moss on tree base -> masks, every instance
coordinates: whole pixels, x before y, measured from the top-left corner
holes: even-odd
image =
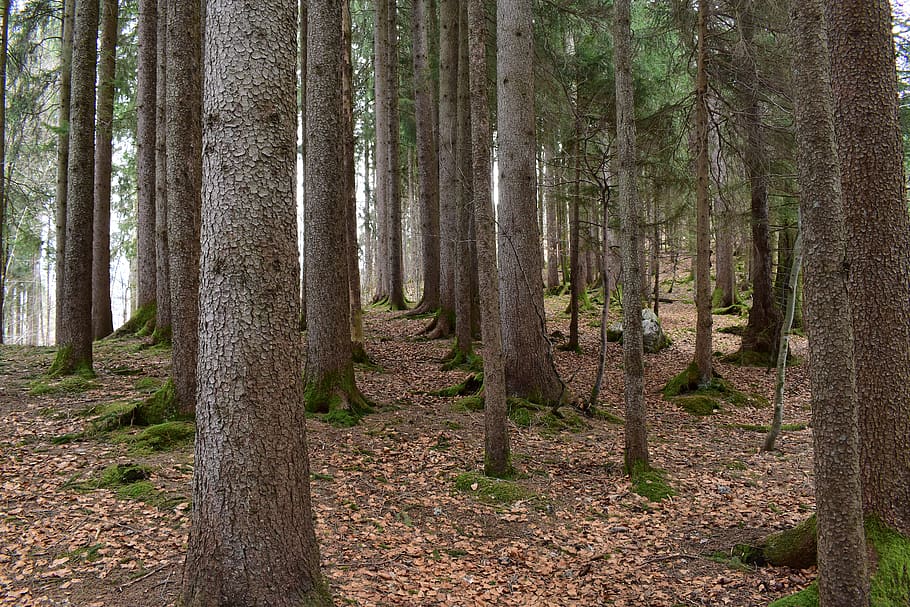
[[[120,338],[138,335],[142,336],[152,334],[156,329],[155,325],[157,316],[157,307],[155,301],[137,309],[129,320],[114,332],[110,337],[115,338]]]
[[[663,389],[664,398],[676,404],[691,414],[700,416],[709,415],[722,409],[721,403],[725,402],[735,406],[746,406],[756,408],[763,408],[768,406],[768,400],[758,395],[749,394],[736,389],[727,381],[715,373],[710,383],[706,386],[701,386],[699,382],[700,377],[697,365],[693,362],[682,372],[670,380]]]
[[[664,471],[656,469],[645,463],[639,462],[633,468],[630,474],[632,485],[632,491],[644,497],[653,502],[660,502],[676,494],[667,481]]]
[[[363,416],[373,412],[372,405],[359,390],[354,382],[353,371],[346,373],[327,375],[320,380],[307,382],[304,392],[305,409],[307,413],[321,415],[324,422],[340,427],[350,427],[357,424]]]
[[[94,378],[96,375],[92,367],[91,361],[79,360],[75,360],[72,347],[68,346],[64,346],[59,348],[51,365],[46,375],[50,378],[57,378],[70,375],[76,375],[86,379]]]

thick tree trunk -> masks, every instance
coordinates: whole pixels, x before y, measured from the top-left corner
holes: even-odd
[[[55,341],[59,346],[62,333],[64,289],[66,225],[67,213],[68,171],[70,147],[70,115],[74,12],[75,0],[63,0],[63,17],[61,25],[61,56],[60,61],[58,133],[56,159],[57,163],[56,180],[56,235],[55,239],[56,259],[55,329]]]
[[[299,5],[298,41],[299,65],[299,111],[301,139],[300,144],[300,150],[301,166],[305,168],[307,155],[306,128],[307,123],[306,108],[307,49],[307,6],[308,0],[300,0]],[[299,329],[304,332],[307,327],[307,297],[305,285],[306,281],[306,266],[305,261],[301,265],[301,309],[299,323]],[[304,209],[306,205],[305,186],[305,176],[304,178],[302,201]],[[305,243],[299,242],[301,250],[305,249]],[[300,234],[301,239],[305,236]]]
[[[308,11],[307,136],[308,151],[305,182],[307,190],[305,253],[308,302],[307,357],[305,398],[307,411],[328,412],[330,408],[348,408],[357,414],[367,407],[355,385],[349,320],[350,302],[347,259],[345,189],[343,173],[342,25],[341,3],[322,0],[310,3]]]
[[[140,309],[156,301],[156,271],[155,210],[155,168],[157,64],[157,0],[139,0],[138,41],[137,118],[137,159],[138,213],[137,244],[138,270],[138,289],[137,304]]]
[[[815,460],[820,605],[824,607],[862,607],[868,604],[868,584],[861,498],[860,453],[855,376],[852,353],[854,349],[851,310],[844,302],[849,300],[848,283],[852,259],[847,249],[834,123],[829,65],[821,0],[791,0],[794,86],[802,213],[804,226],[806,278],[805,289],[809,312],[813,437]]]
[[[188,607],[216,605],[328,606],[333,603],[319,571],[319,554],[314,532],[310,494],[297,327],[299,303],[294,182],[295,152],[295,1],[263,0],[254,4],[232,0],[208,0],[205,109],[205,186],[202,268],[199,395],[192,524],[183,579],[182,604]],[[341,39],[340,8],[337,2],[309,3],[318,20],[324,4],[340,18],[322,27]],[[238,92],[250,101],[238,107]],[[329,50],[340,60],[340,45]],[[260,39],[251,39],[249,31],[261,32]],[[259,153],[251,160],[251,149]]]
[[[471,99],[469,77],[468,50],[467,3],[459,1],[456,121],[456,200],[455,213],[457,229],[455,276],[455,330],[456,340],[455,349],[457,357],[466,357],[472,350],[472,297],[473,293],[471,276],[476,267],[472,260],[471,249],[472,191]]]
[[[415,0],[413,4],[412,27],[412,46],[414,77],[414,93],[419,191],[423,272],[423,294],[421,302],[415,309],[420,313],[433,312],[440,306],[440,249],[439,172],[435,114],[434,81],[430,59],[430,20],[435,20],[435,15],[429,12],[429,0]]]
[[[696,95],[696,177],[697,181],[696,196],[696,238],[697,242],[696,295],[697,321],[695,351],[695,361],[698,371],[700,386],[708,386],[713,379],[712,358],[712,308],[710,262],[711,248],[710,229],[709,169],[708,144],[709,140],[708,127],[706,46],[708,13],[708,3],[700,2],[698,6],[698,37]]]
[[[72,93],[70,107],[70,150],[68,164],[64,280],[61,332],[58,355],[51,370],[57,373],[69,373],[79,370],[92,370],[92,239],[93,235],[95,90],[99,9],[98,0],[81,0],[77,7],[74,24],[72,68]]]
[[[865,1],[826,2],[827,31],[830,39],[836,130],[843,184],[852,315],[859,409],[863,500],[865,511],[910,536],[910,336],[910,218],[907,213],[902,166],[902,148],[898,114],[895,67],[889,3],[883,0]]]
[[[623,355],[625,388],[625,449],[624,461],[627,472],[632,473],[637,467],[649,465],[645,402],[643,391],[643,347],[640,286],[642,282],[640,266],[641,240],[641,217],[637,188],[634,104],[631,68],[632,64],[630,0],[616,0],[614,20],[616,98],[618,159],[618,188],[621,232],[621,250],[623,274]]]
[[[456,264],[457,222],[457,172],[456,168],[458,44],[458,3],[454,0],[440,0],[439,37],[440,52],[439,79],[439,139],[438,143],[440,228],[440,308],[429,336],[443,339],[452,333],[455,322],[456,288],[455,281]]]
[[[156,106],[156,150],[155,203],[156,261],[157,269],[156,276],[157,303],[155,336],[159,339],[169,341],[171,337],[171,308],[168,233],[167,166],[167,32],[168,0],[158,0]]]
[[[173,339],[171,375],[174,383],[177,410],[183,415],[192,415],[195,407],[196,375],[198,340],[198,314],[202,141],[201,107],[202,103],[201,18],[200,0],[170,0],[167,18],[167,180],[169,266]]]
[[[534,401],[556,404],[571,399],[553,364],[552,349],[547,337],[542,284],[542,254],[536,214],[536,194],[533,53],[533,8],[531,0],[503,0],[497,4],[497,52],[499,172],[499,238],[501,306],[503,345],[508,393]]]
[[[114,103],[114,84],[118,30],[118,0],[102,0],[101,17],[101,35],[98,66],[97,112],[95,140],[94,195],[92,296],[93,335],[95,339],[104,338],[113,332],[110,284],[110,221],[112,157],[112,130]]]
[[[742,342],[742,351],[767,353],[773,364],[781,319],[780,309],[774,302],[772,284],[772,258],[769,225],[768,185],[770,168],[761,118],[759,73],[755,61],[755,32],[753,0],[737,0],[737,24],[742,37],[742,44],[736,59],[738,80],[737,95],[740,108],[740,120],[744,138],[743,160],[750,189],[751,206],[753,299],[747,327]]]

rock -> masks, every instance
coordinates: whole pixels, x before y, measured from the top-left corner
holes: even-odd
[[[646,308],[642,310],[643,348],[646,353],[656,353],[670,345],[670,341],[663,331],[658,318],[650,309]],[[622,342],[622,322],[616,322],[609,326],[607,330],[607,340],[611,342]]]

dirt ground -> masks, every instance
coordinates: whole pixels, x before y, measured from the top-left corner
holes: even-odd
[[[664,470],[677,495],[656,504],[634,493],[621,469],[623,426],[603,419],[586,419],[575,428],[510,425],[520,499],[507,504],[484,501],[481,489],[457,490],[455,477],[482,468],[483,414],[456,406],[457,398],[432,396],[428,393],[461,381],[468,372],[439,370],[450,343],[422,341],[416,336],[427,320],[399,318],[389,312],[367,311],[368,349],[380,370],[358,370],[359,387],[381,407],[353,428],[336,428],[314,418],[307,423],[316,525],[324,570],[339,605],[474,605],[763,606],[808,584],[816,572],[744,566],[728,557],[733,543],[751,540],[802,521],[813,508],[811,429],[784,432],[776,454],[758,452],[764,434],[738,426],[769,423],[772,409],[728,406],[711,417],[694,417],[661,398],[661,387],[692,360],[695,318],[692,303],[661,304],[661,320],[674,345],[658,354],[646,355],[646,385],[651,463]],[[160,607],[173,604],[179,588],[191,505],[192,446],[159,453],[136,453],[126,432],[67,442],[59,437],[84,430],[86,407],[146,397],[149,380],[167,377],[168,353],[135,339],[96,345],[97,380],[64,393],[35,394],[54,353],[50,349],[0,346],[0,578],[0,605]],[[582,315],[582,354],[556,352],[558,369],[575,394],[588,395],[595,376],[599,346],[599,310]],[[151,468],[152,500],[126,499],[110,488],[90,490],[85,485],[105,467],[120,463],[143,464]],[[731,366],[716,359],[719,373],[742,390],[772,398],[774,374],[766,369]],[[785,422],[809,422],[807,364],[788,369]],[[621,346],[609,343],[607,373],[599,408],[622,418]],[[550,329],[569,333],[564,298],[549,298]],[[714,349],[726,354],[737,350],[739,337],[715,332]],[[715,316],[715,329],[746,322],[738,317]],[[793,338],[793,353],[805,358],[805,339]]]

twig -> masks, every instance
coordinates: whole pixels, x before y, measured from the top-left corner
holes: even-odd
[[[151,576],[170,566],[171,562],[166,564],[162,565],[151,571],[145,574],[140,577],[118,586],[118,591],[122,592],[124,588],[126,588],[146,579]]]

